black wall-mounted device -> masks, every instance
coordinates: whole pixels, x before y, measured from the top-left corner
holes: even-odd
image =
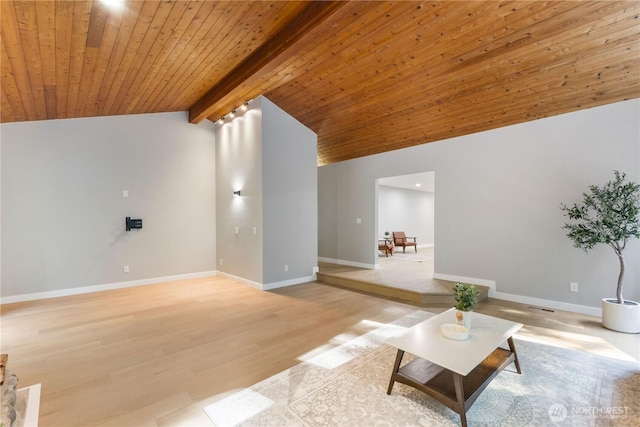
[[[141,229],[142,227],[142,219],[131,219],[130,217],[126,217],[126,231],[130,231],[132,229]]]

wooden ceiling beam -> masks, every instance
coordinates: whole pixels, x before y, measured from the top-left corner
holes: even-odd
[[[247,59],[242,62],[189,108],[189,121],[194,124],[201,122],[211,113],[218,101],[242,84],[246,80],[257,73],[283,53],[306,34],[318,25],[323,22],[336,11],[347,3],[343,1],[313,1],[298,15],[288,23],[268,41],[252,53]]]

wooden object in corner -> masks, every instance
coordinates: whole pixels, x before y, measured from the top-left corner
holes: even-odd
[[[0,354],[0,385],[3,384],[5,375],[5,371],[8,359],[8,354]]]

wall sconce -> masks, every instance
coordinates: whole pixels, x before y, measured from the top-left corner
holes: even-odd
[[[238,197],[241,196],[241,192],[242,191],[238,190],[233,192],[234,196],[234,197]]]

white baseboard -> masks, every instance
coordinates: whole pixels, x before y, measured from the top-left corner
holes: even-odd
[[[51,298],[75,295],[94,292],[140,286],[160,283],[173,281],[207,277],[216,275],[216,270],[202,272],[152,278],[106,284],[63,289],[59,290],[33,293],[4,297],[0,298],[0,303],[3,304],[28,301]]]
[[[221,271],[217,271],[217,275],[249,286],[256,289],[261,290],[262,290],[262,284],[257,282],[252,281],[244,278],[227,273]]]
[[[262,290],[266,291],[279,288],[296,285],[304,283],[312,282],[316,280],[316,275],[298,278],[291,279],[284,281],[268,283],[262,285]]]
[[[344,265],[361,268],[370,269],[375,269],[377,265],[373,264],[369,264],[350,261],[344,260],[335,259],[331,258],[319,257],[318,260],[322,262],[332,263],[335,264]]]
[[[496,291],[496,281],[490,280],[473,278],[443,274],[434,273],[434,279],[440,279],[455,282],[460,282],[489,287],[489,297],[492,298],[514,302],[530,305],[588,315],[597,317],[601,317],[602,313],[601,308],[580,305],[531,297],[501,292]]]
[[[273,282],[264,284],[246,279],[241,277],[235,276],[224,272],[218,271],[217,274],[222,277],[242,283],[251,287],[259,290],[266,291],[289,286],[305,283],[311,282],[316,280],[316,275],[314,274],[311,276],[286,280],[287,281]]]
[[[495,292],[492,298],[515,302],[535,306],[582,314],[598,317],[602,317],[602,309],[594,307],[561,302],[531,297],[499,292]]]

